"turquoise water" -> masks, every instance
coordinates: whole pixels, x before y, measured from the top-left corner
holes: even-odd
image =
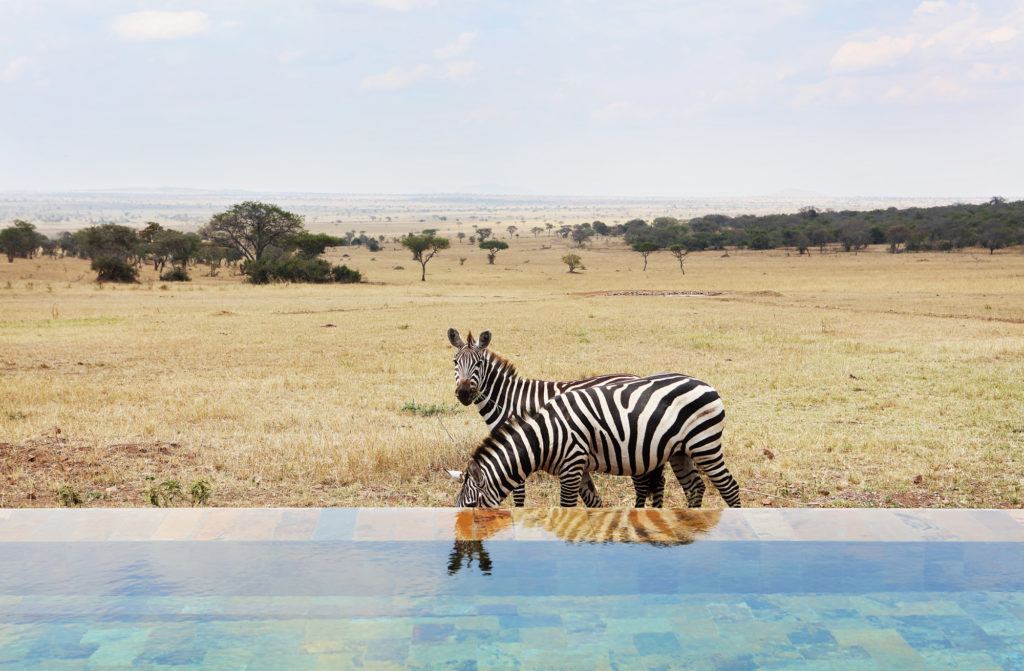
[[[1024,560],[1019,543],[701,541],[680,546],[498,541],[98,542],[0,544],[0,669],[90,669],[567,668],[819,669],[986,668],[1024,669]]]

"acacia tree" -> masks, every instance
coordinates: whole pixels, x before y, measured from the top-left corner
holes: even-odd
[[[487,227],[481,227],[476,229],[476,238],[481,242],[492,236],[493,232],[491,228]]]
[[[910,236],[910,230],[906,227],[902,225],[893,225],[888,231],[887,237],[890,243],[889,252],[895,254],[901,251],[900,246],[906,243]]]
[[[29,222],[22,220],[14,220],[13,225],[0,230],[0,250],[7,256],[8,262],[13,262],[15,257],[32,258],[39,247],[43,246],[47,239],[44,235],[37,232],[35,226]]]
[[[570,253],[561,257],[562,262],[568,266],[568,273],[576,273],[577,269],[581,270],[585,270],[585,266],[583,265],[581,257],[576,254]]]
[[[684,261],[689,252],[686,247],[680,244],[674,244],[669,249],[672,254],[678,261],[681,272],[685,276]]]
[[[421,264],[421,281],[425,281],[425,269],[428,262],[441,250],[449,248],[451,242],[446,238],[437,236],[435,232],[408,234],[401,238],[401,244],[412,252],[412,259]]]
[[[482,241],[479,245],[480,248],[488,251],[487,257],[489,265],[493,265],[498,251],[506,249],[510,246],[505,241],[493,240]]]
[[[572,228],[571,237],[578,247],[583,247],[590,238],[596,233],[589,223],[577,224]]]
[[[658,244],[650,242],[637,242],[632,245],[632,249],[640,254],[643,259],[643,271],[646,271],[648,258],[650,254],[661,249],[661,248]]]
[[[539,236],[539,234],[543,232],[544,230],[543,228],[536,226],[530,229],[533,234],[535,238]]]
[[[284,210],[276,205],[254,201],[246,201],[235,205],[225,212],[214,215],[202,231],[203,235],[217,244],[237,249],[248,261],[260,261],[269,248],[276,246],[281,247],[291,237],[303,231],[303,217]]]

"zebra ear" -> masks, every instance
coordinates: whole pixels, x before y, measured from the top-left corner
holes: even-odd
[[[490,343],[492,335],[490,331],[486,330],[479,333],[478,347],[481,349],[486,349]]]
[[[457,329],[453,328],[448,328],[447,335],[448,339],[452,346],[460,349],[465,347],[465,343],[462,339]]]
[[[450,470],[446,469],[447,474],[453,479],[461,482],[463,478],[463,475],[461,471],[454,470]]]

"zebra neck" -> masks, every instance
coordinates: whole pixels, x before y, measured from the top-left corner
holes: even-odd
[[[509,417],[517,415],[515,404],[516,393],[524,381],[518,375],[514,368],[509,364],[493,357],[487,351],[485,362],[485,369],[483,373],[476,405],[479,412],[492,431],[502,425]]]
[[[559,393],[561,383],[543,380],[522,378],[512,369],[492,360],[484,379],[476,405],[479,413],[493,432],[512,417],[526,417],[536,412],[552,397]]]
[[[517,486],[523,484],[532,472],[537,468],[531,452],[529,443],[520,432],[513,430],[498,432],[487,439],[491,442],[491,448],[483,458],[489,462],[485,470],[495,478],[494,485],[502,500]]]

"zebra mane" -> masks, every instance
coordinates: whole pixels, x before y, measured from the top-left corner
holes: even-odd
[[[502,439],[508,435],[523,422],[524,418],[516,416],[510,416],[507,421],[483,439],[480,444],[476,447],[471,455],[471,459],[476,459],[488,451],[489,448],[493,448],[500,447],[503,443]]]
[[[518,372],[515,366],[511,361],[500,354],[489,349],[485,350],[485,353],[489,356],[493,366],[497,368],[502,373],[506,373],[512,376],[518,376]]]

